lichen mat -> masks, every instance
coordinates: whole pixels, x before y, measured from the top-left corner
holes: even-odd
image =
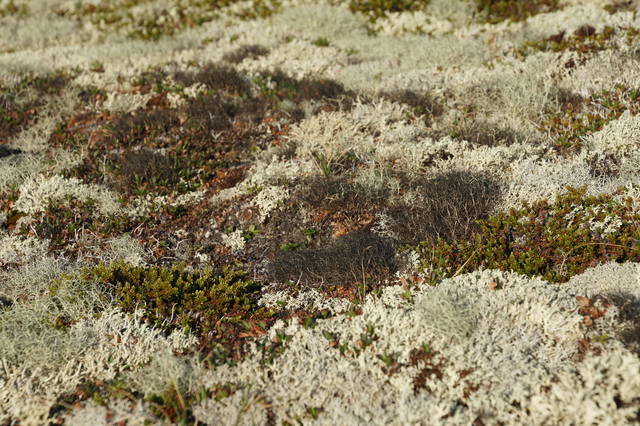
[[[417,424],[634,424],[640,421],[640,85],[640,19],[636,2],[598,0],[320,1],[0,0],[0,424],[250,424]]]

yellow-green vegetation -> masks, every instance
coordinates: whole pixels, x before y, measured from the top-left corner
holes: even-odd
[[[583,138],[600,130],[608,123],[617,119],[627,110],[634,115],[640,113],[640,89],[617,85],[613,90],[605,90],[588,98],[568,95],[561,99],[564,108],[551,116],[541,124],[540,129],[549,132],[554,141],[554,147],[560,154],[571,154],[580,150]]]
[[[613,27],[607,26],[599,32],[593,27],[589,25],[584,25],[579,28],[571,35],[567,36],[565,31],[560,32],[540,41],[531,41],[525,42],[519,52],[524,55],[531,51],[558,52],[569,50],[583,54],[603,50],[609,47],[608,43],[616,32]]]
[[[82,279],[103,284],[114,293],[120,306],[126,311],[131,312],[141,308],[145,311],[144,319],[158,326],[168,329],[179,327],[204,334],[212,330],[222,318],[233,319],[233,317],[244,316],[257,309],[255,304],[260,288],[259,284],[246,278],[246,274],[235,268],[227,267],[220,271],[205,269],[197,271],[188,271],[182,263],[169,268],[160,266],[133,266],[120,261],[110,265],[102,264],[94,268],[82,271]]]
[[[147,0],[120,0],[115,2],[109,1],[103,1],[97,4],[91,3],[78,5],[68,9],[60,8],[56,10],[57,15],[72,17],[80,21],[88,19],[94,25],[103,31],[122,30],[131,38],[146,40],[156,40],[165,36],[171,36],[186,28],[195,27],[219,18],[221,9],[238,2],[235,0],[184,0],[168,3],[172,8],[144,8],[151,2]],[[281,7],[280,0],[253,0],[251,5],[234,13],[238,18],[245,19],[263,18],[269,16]]]
[[[378,19],[385,16],[389,12],[400,12],[421,10],[427,7],[431,0],[349,0],[349,9],[354,13],[358,12],[363,13],[368,16],[370,21],[374,22]]]
[[[495,24],[507,20],[514,22],[522,21],[534,15],[541,13],[550,12],[559,9],[559,4],[558,0],[476,0],[477,5],[477,9],[482,15],[485,22]]]
[[[636,2],[633,0],[616,0],[609,4],[604,6],[604,9],[611,14],[614,14],[620,12],[629,11],[633,11],[636,6]]]
[[[14,0],[10,0],[2,7],[0,7],[0,17],[11,15],[18,16],[24,16],[29,13],[29,9],[27,4],[16,4]]]
[[[421,257],[419,271],[429,276],[432,283],[448,277],[480,268],[510,270],[529,276],[539,276],[551,282],[564,282],[588,268],[610,261],[640,261],[640,214],[634,212],[631,198],[627,198],[624,203],[614,200],[612,195],[586,196],[584,189],[568,188],[568,193],[557,197],[554,203],[543,200],[506,213],[502,212],[487,219],[477,221],[481,230],[472,238],[449,243],[442,240],[433,245],[424,243],[417,247]]]
[[[582,25],[569,35],[564,31],[554,34],[542,40],[525,42],[522,46],[516,49],[516,53],[524,58],[531,53],[540,51],[545,52],[556,52],[570,51],[578,53],[580,60],[580,65],[583,65],[587,58],[597,52],[612,48],[615,43],[614,36],[623,34],[626,45],[631,45],[637,41],[640,31],[634,27],[625,28],[606,26],[600,31],[590,25]],[[577,65],[574,60],[570,60],[564,64],[566,68],[575,68]]]

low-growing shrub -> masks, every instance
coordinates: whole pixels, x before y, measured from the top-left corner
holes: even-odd
[[[478,221],[479,231],[472,238],[450,242],[440,240],[433,244],[426,242],[419,245],[418,250],[422,258],[419,271],[430,276],[432,282],[461,273],[483,268],[510,270],[529,276],[539,276],[551,282],[564,282],[588,268],[609,261],[640,261],[640,214],[634,211],[631,202],[619,203],[611,195],[585,196],[585,188],[577,189],[569,188],[569,193],[557,197],[554,204],[544,200]]]
[[[486,22],[494,24],[507,20],[516,22],[525,20],[530,17],[540,13],[550,12],[556,10],[560,7],[558,0],[475,0],[477,5],[477,10],[483,15]]]
[[[584,142],[585,137],[601,130],[609,123],[620,118],[626,110],[633,115],[637,115],[640,111],[640,89],[618,85],[610,90],[604,90],[587,98],[560,92],[559,102],[562,108],[550,115],[539,127],[541,131],[550,134],[553,140],[553,148],[562,155],[568,155],[579,152]]]
[[[119,261],[110,265],[103,264],[83,272],[83,279],[104,284],[108,290],[113,291],[119,304],[125,311],[132,312],[142,307],[145,313],[144,319],[155,325],[168,329],[179,327],[204,334],[211,330],[221,318],[246,314],[256,308],[256,300],[260,287],[258,283],[248,279],[242,271],[228,266],[221,271],[206,269],[195,271],[187,271],[183,263],[170,268],[155,266],[146,267],[134,266]]]
[[[35,214],[29,223],[20,225],[16,232],[20,235],[28,235],[49,241],[49,249],[52,253],[79,256],[81,251],[87,250],[86,243],[92,244],[101,239],[107,240],[114,235],[118,235],[130,230],[132,223],[126,215],[120,214],[111,214],[107,216],[97,215],[96,210],[97,203],[90,199],[84,201],[69,196],[64,200],[51,200],[43,211]],[[8,211],[6,226],[11,229],[15,228],[19,225],[18,220],[25,215],[17,210]],[[90,239],[86,239],[90,235]]]
[[[567,35],[565,30],[539,41],[529,41],[524,43],[518,51],[522,56],[526,56],[530,52],[540,51],[547,52],[560,52],[568,50],[575,52],[582,56],[604,50],[611,47],[610,41],[616,32],[614,28],[607,26],[599,33],[592,25],[584,25],[575,30],[572,35]],[[566,67],[571,67],[572,63],[567,63]]]
[[[358,12],[362,13],[368,16],[371,21],[375,21],[379,18],[383,17],[389,12],[396,12],[415,11],[424,9],[430,2],[430,0],[349,0],[349,8],[353,13]]]

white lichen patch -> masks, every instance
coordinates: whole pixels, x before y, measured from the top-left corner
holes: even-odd
[[[595,133],[586,139],[586,148],[593,152],[602,153],[618,153],[624,155],[640,151],[640,116],[631,114],[629,111],[625,111],[618,119],[609,123],[600,131]]]
[[[293,296],[285,291],[269,292],[265,292],[258,303],[262,306],[272,309],[284,309],[291,311],[306,310],[312,312],[317,311],[321,311],[326,309],[333,313],[343,313],[347,311],[353,306],[349,300],[340,298],[329,298],[314,289],[306,289],[300,291],[297,295]]]
[[[239,229],[227,234],[222,234],[221,239],[223,245],[231,250],[232,252],[237,253],[241,252],[245,248],[246,244],[246,240],[244,238],[244,234],[242,230]]]
[[[85,379],[109,380],[125,370],[134,370],[156,357],[166,357],[174,351],[181,351],[193,345],[194,339],[178,331],[165,338],[160,332],[140,322],[140,312],[132,316],[112,308],[103,311],[99,318],[80,318],[66,331],[56,330],[53,326],[44,323],[42,315],[47,305],[44,300],[15,308],[2,314],[2,349],[0,353],[3,367],[0,379],[0,419],[19,418],[28,423],[42,423],[47,417],[50,408],[60,394],[71,391]],[[15,336],[9,339],[8,330]]]
[[[74,198],[84,202],[91,200],[97,203],[97,208],[96,213],[107,215],[117,213],[121,211],[121,207],[115,194],[102,187],[96,185],[83,183],[80,179],[74,178],[65,178],[60,175],[48,176],[44,175],[26,179],[19,188],[19,197],[16,201],[14,207],[16,210],[29,215],[41,212],[45,210],[49,202],[58,202],[63,204],[66,198]]]
[[[251,202],[259,209],[259,219],[262,224],[264,222],[269,218],[273,211],[280,207],[289,196],[289,189],[279,186],[268,186],[263,188]]]
[[[137,241],[129,235],[125,234],[114,238],[109,241],[110,252],[106,253],[104,261],[110,261],[121,260],[129,264],[136,266],[143,265],[147,256],[143,248],[138,241]]]
[[[179,207],[188,206],[203,199],[205,191],[194,191],[178,195],[174,194],[170,195],[162,195],[156,196],[152,194],[146,194],[143,196],[137,197],[132,200],[127,211],[128,216],[132,218],[141,218],[167,207]]]
[[[3,237],[0,236],[0,264],[19,263],[27,263],[35,259],[44,257],[47,252],[48,246],[48,240],[42,240],[31,237],[22,238],[18,236],[8,235]]]
[[[640,390],[638,375],[640,364],[636,356],[615,342],[617,309],[612,306],[600,320],[613,340],[601,345],[603,355],[588,355],[583,364],[572,361],[584,332],[576,295],[590,295],[587,278],[582,286],[551,285],[543,281],[495,271],[481,271],[441,282],[437,287],[415,290],[409,302],[399,287],[386,288],[381,298],[368,297],[359,316],[340,316],[319,322],[315,328],[307,329],[295,321],[277,323],[269,333],[273,335],[283,333],[290,336],[283,354],[271,365],[261,365],[259,353],[234,367],[224,366],[205,374],[204,383],[234,383],[245,398],[237,397],[200,403],[196,411],[200,420],[211,419],[210,414],[225,412],[232,420],[246,412],[258,419],[268,400],[271,412],[279,419],[290,421],[304,417],[309,407],[321,408],[315,424],[332,424],[359,421],[375,424],[404,424],[445,417],[456,425],[481,417],[509,423],[585,423],[614,420],[626,424],[638,407],[633,395]],[[411,363],[411,350],[433,350],[432,364]],[[421,368],[437,369],[439,373],[426,376],[426,389],[415,388]],[[613,398],[622,398],[632,409],[618,410]],[[383,368],[397,365],[398,369],[389,375]],[[603,381],[595,393],[593,384]],[[607,367],[611,374],[601,373]]]
[[[100,107],[104,111],[120,113],[129,113],[146,106],[147,102],[151,99],[152,95],[151,93],[146,94],[132,93],[126,93],[110,92]]]

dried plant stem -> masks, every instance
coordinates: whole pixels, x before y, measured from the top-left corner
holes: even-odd
[[[631,248],[630,247],[618,244],[612,243],[596,242],[592,242],[590,243],[584,243],[574,247],[570,250],[564,255],[563,260],[560,266],[559,270],[562,271],[569,255],[575,250],[582,247],[592,245],[604,245],[622,248],[625,249]]]
[[[467,260],[461,265],[452,277],[452,278],[458,275],[464,268],[475,255],[478,250],[477,248],[476,250],[474,250]]]

